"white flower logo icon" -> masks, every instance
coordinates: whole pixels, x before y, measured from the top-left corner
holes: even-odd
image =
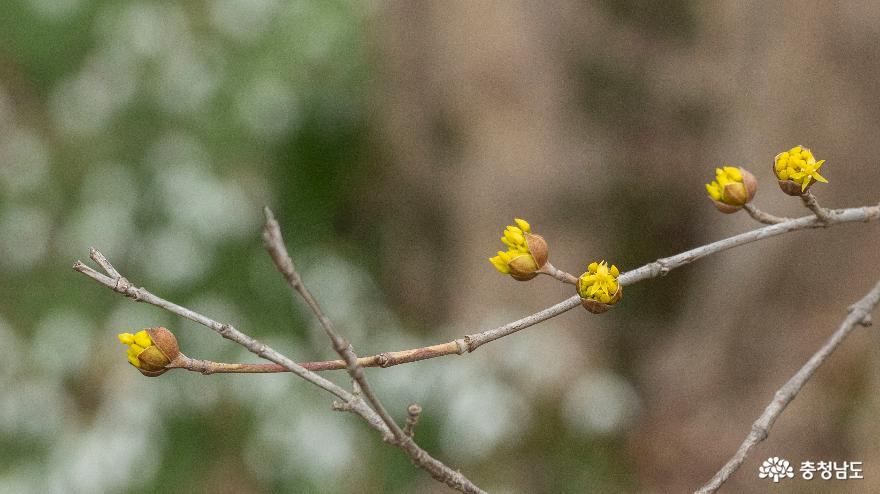
[[[793,468],[788,460],[777,457],[770,457],[762,463],[758,470],[759,470],[759,478],[772,478],[774,482],[778,482],[782,478],[793,478],[794,476]]]

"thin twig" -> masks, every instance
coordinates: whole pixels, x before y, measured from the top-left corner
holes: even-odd
[[[834,212],[820,206],[816,198],[811,191],[807,190],[804,194],[800,196],[805,206],[812,211],[819,220],[825,223],[828,223],[832,221]]]
[[[870,292],[850,308],[850,312],[840,326],[825,343],[807,362],[803,367],[776,392],[773,399],[758,419],[753,424],[749,433],[735,454],[715,475],[706,485],[696,491],[696,494],[707,494],[716,492],[742,464],[754,447],[768,436],[769,431],[779,416],[798,394],[815,372],[858,325],[870,325],[870,314],[880,301],[880,282],[878,282]]]
[[[538,271],[539,274],[545,274],[551,276],[564,283],[575,285],[577,285],[578,278],[571,274],[555,267],[548,260]]]
[[[281,365],[273,363],[228,363],[197,359],[182,356],[168,364],[166,368],[173,368],[182,369],[207,375],[222,373],[271,373],[290,372],[290,370]]]
[[[752,218],[761,223],[770,225],[780,223],[791,220],[789,218],[779,217],[765,212],[759,209],[750,203],[746,203],[743,207]]]
[[[113,266],[106,258],[103,254],[98,251],[93,247],[89,248],[90,254],[90,258],[95,262],[111,277],[115,279],[120,279],[123,277]]]
[[[484,492],[458,472],[453,470],[438,460],[432,458],[412,440],[411,434],[407,434],[393,419],[373,391],[351,345],[341,336],[303,282],[288,253],[279,225],[270,209],[265,206],[264,211],[266,219],[263,236],[265,247],[279,270],[285,278],[292,289],[300,295],[315,315],[331,341],[333,347],[345,361],[348,372],[360,393],[376,412],[393,435],[392,443],[406,453],[414,464],[428,472],[434,478],[462,492],[471,493]]]
[[[670,257],[660,259],[620,275],[619,282],[623,285],[631,285],[641,281],[663,276],[672,270],[707,256],[749,243],[794,231],[824,227],[853,222],[868,222],[880,219],[880,205],[867,207],[834,210],[828,223],[824,223],[815,216],[811,215],[756,229],[692,249]],[[501,326],[444,343],[408,350],[383,352],[376,355],[359,358],[359,365],[363,367],[386,367],[455,354],[460,355],[472,352],[480,346],[557,316],[580,305],[580,297],[575,295],[543,310]],[[304,367],[317,371],[345,369],[345,362],[340,360],[301,363]]]

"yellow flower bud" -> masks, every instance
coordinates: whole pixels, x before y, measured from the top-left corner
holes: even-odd
[[[744,169],[730,166],[716,168],[716,179],[705,185],[708,195],[717,209],[724,213],[731,213],[736,212],[755,197],[757,189],[757,182],[754,175]]]
[[[180,356],[179,346],[172,332],[163,327],[157,327],[142,330],[135,333],[122,333],[118,335],[119,341],[128,346],[127,355],[128,361],[144,375],[150,377],[159,376],[168,370],[167,366]]]
[[[811,151],[807,147],[797,146],[789,150],[781,152],[775,156],[772,169],[777,179],[781,190],[788,195],[797,196],[803,195],[811,186],[817,182],[829,183],[818,171],[826,160],[821,160],[817,162]]]
[[[622,286],[618,283],[619,271],[615,264],[609,268],[604,260],[598,263],[594,261],[588,265],[587,271],[578,278],[577,290],[584,308],[595,314],[604,313],[621,300],[622,296]]]
[[[527,221],[515,217],[516,226],[507,226],[500,240],[508,247],[508,251],[499,251],[497,255],[488,259],[501,274],[507,274],[519,281],[527,281],[537,276],[537,271],[547,263],[549,248],[545,240],[539,235],[531,233],[531,226]]]

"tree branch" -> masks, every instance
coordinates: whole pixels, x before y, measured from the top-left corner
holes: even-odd
[[[753,242],[798,230],[822,228],[845,223],[875,221],[880,219],[880,205],[867,207],[834,210],[827,223],[812,215],[785,221],[756,229],[683,252],[676,255],[660,259],[620,275],[619,279],[620,285],[628,285],[665,275],[670,271],[710,255]],[[495,328],[444,343],[408,350],[384,352],[357,360],[361,367],[386,367],[454,354],[459,355],[472,352],[481,346],[559,315],[580,305],[580,297],[576,295],[552,306],[520,319]],[[301,363],[304,367],[317,371],[345,369],[345,362],[338,360]]]
[[[791,219],[776,216],[760,210],[750,203],[746,203],[743,207],[752,218],[761,223],[768,224],[778,224],[789,220]]]
[[[561,314],[579,305],[581,299],[576,295],[526,317],[480,333],[468,335],[450,342],[409,350],[383,353],[358,359],[348,343],[337,333],[312,296],[304,287],[284,247],[277,225],[267,209],[267,226],[265,236],[270,255],[293,289],[300,293],[315,313],[343,360],[297,364],[273,349],[228,325],[158,297],[145,289],[136,287],[117,272],[101,253],[92,248],[91,257],[107,274],[100,273],[78,261],[74,265],[75,270],[127,297],[159,307],[208,327],[222,336],[243,346],[253,353],[278,365],[338,397],[343,402],[334,402],[334,409],[350,411],[360,416],[383,435],[383,439],[393,443],[409,455],[413,463],[429,472],[433,477],[462,492],[473,493],[483,492],[465,477],[432,457],[418,446],[391,418],[375,397],[363,377],[363,367],[384,367],[452,354],[470,353],[483,345]],[[793,231],[827,227],[843,223],[875,221],[880,217],[880,205],[831,211],[815,205],[823,213],[784,221],[737,235],[658,260],[620,275],[618,281],[623,286],[665,275],[671,270],[724,250]],[[360,398],[361,393],[352,394],[318,375],[313,371],[347,368],[354,379],[355,390],[359,388],[370,404]],[[730,467],[730,472],[722,476],[718,486],[740,465],[733,458],[725,468]],[[547,272],[561,281],[571,282],[564,274]],[[826,357],[826,353],[804,378],[804,383]],[[743,458],[754,445],[744,444]],[[867,323],[868,317],[863,314],[856,322]],[[838,341],[829,347],[828,354],[839,345]],[[769,420],[768,428],[781,410]],[[851,328],[841,334],[840,340],[847,335]],[[856,304],[854,314],[864,305]],[[759,429],[756,437],[763,439]]]
[[[731,459],[722,467],[708,483],[698,490],[695,494],[707,494],[716,492],[742,464],[754,447],[768,436],[770,429],[780,415],[818,369],[858,325],[870,325],[870,314],[880,301],[880,281],[868,294],[852,306],[848,315],[840,326],[825,343],[789,381],[784,384],[775,394],[773,399],[753,425],[750,432]]]
[[[343,402],[334,402],[334,409],[352,412],[363,418],[370,426],[380,432],[384,440],[394,442],[396,437],[379,415],[358,396],[348,392],[337,385],[315,373],[304,368],[265,344],[242,333],[229,324],[221,323],[190,309],[165,300],[151,293],[144,288],[135,287],[124,277],[118,273],[99,251],[92,249],[90,257],[103,268],[108,274],[98,272],[80,261],[76,261],[73,266],[74,270],[111,289],[136,301],[150,304],[205,326],[227,339],[239,344],[260,357],[282,366],[296,375],[341,399]],[[436,479],[455,489],[468,494],[479,494],[484,492],[458,471],[453,470],[417,446],[411,439],[407,437],[408,441],[396,444],[409,455],[414,464],[427,471]],[[107,275],[113,273],[119,276]]]

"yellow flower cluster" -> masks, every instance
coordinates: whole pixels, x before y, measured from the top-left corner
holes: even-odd
[[[810,150],[801,146],[796,146],[786,152],[782,152],[775,157],[774,167],[774,171],[778,179],[784,181],[789,180],[801,186],[801,191],[805,191],[810,184],[812,180],[825,183],[829,181],[817,172],[826,160],[822,160],[817,162]]]
[[[501,274],[509,274],[517,280],[523,281],[533,278],[541,267],[547,262],[548,250],[547,244],[541,236],[532,233],[530,223],[520,218],[515,218],[516,226],[511,225],[506,227],[501,238],[502,242],[508,247],[508,251],[498,251],[497,255],[488,259]]]
[[[129,362],[136,367],[140,368],[142,365],[138,357],[145,349],[153,345],[153,343],[149,335],[146,330],[142,330],[134,334],[128,333],[122,333],[118,335],[118,338],[121,343],[128,345],[127,356]]]
[[[595,300],[605,304],[614,303],[614,299],[618,292],[619,286],[617,279],[620,273],[615,264],[609,268],[607,263],[604,260],[599,263],[593,262],[588,266],[587,271],[578,279],[578,292],[582,298]]]

